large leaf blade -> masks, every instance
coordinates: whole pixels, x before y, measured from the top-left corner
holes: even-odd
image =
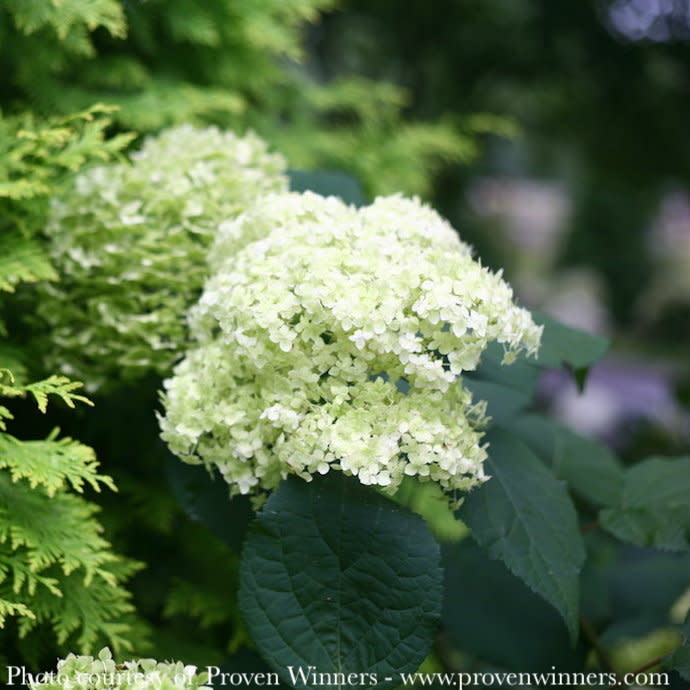
[[[521,439],[539,457],[553,470],[555,476],[566,481],[573,492],[595,506],[613,506],[619,501],[623,482],[623,469],[621,463],[611,450],[597,441],[578,434],[558,422],[543,416],[529,413],[520,415],[504,422],[504,426]]]
[[[541,344],[537,360],[539,366],[559,368],[565,366],[575,371],[586,369],[602,358],[608,349],[609,343],[607,338],[567,326],[540,312],[533,312],[533,317],[536,323],[544,326]]]
[[[568,631],[562,619],[553,607],[516,577],[499,561],[489,559],[473,540],[466,539],[456,544],[445,544],[442,549],[445,574],[445,591],[443,613],[444,628],[458,647],[481,660],[512,671],[546,671],[554,665],[563,670],[576,667],[583,659],[582,649],[573,649],[570,644]]]
[[[426,655],[440,618],[441,586],[440,550],[422,519],[360,484],[357,480],[334,472],[308,483],[293,477],[285,481],[268,501],[253,523],[245,546],[241,569],[240,606],[251,634],[264,658],[290,683],[289,669],[315,667],[323,673],[377,673],[378,687],[395,687],[398,672],[414,671]],[[326,683],[318,687],[338,687],[338,683]]]
[[[514,436],[503,430],[494,430],[489,435],[489,456],[485,467],[491,479],[481,487],[469,494],[459,512],[459,517],[469,525],[477,542],[494,558],[502,560],[510,570],[557,609],[564,619],[572,638],[576,639],[578,626],[579,592],[578,578],[585,559],[585,553],[574,507],[563,483],[558,481],[537,457]]]
[[[601,524],[617,538],[637,545],[677,551],[690,550],[690,456],[675,458],[650,458],[628,469],[626,473],[620,503],[601,512]]]

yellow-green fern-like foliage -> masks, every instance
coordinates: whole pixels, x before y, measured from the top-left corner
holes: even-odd
[[[57,645],[86,651],[105,641],[119,648],[128,648],[135,637],[133,608],[124,583],[141,565],[117,555],[103,536],[103,528],[97,518],[98,506],[84,497],[85,490],[115,489],[111,478],[99,473],[94,451],[75,440],[60,436],[57,429],[42,439],[22,440],[9,433],[16,398],[32,397],[41,412],[45,412],[50,396],[59,398],[69,407],[89,401],[78,393],[80,385],[56,374],[36,382],[28,382],[29,360],[4,323],[0,323],[0,550],[0,647],[5,651],[33,630],[51,631]],[[98,108],[68,119],[32,127],[29,119],[0,121],[0,308],[21,283],[56,277],[36,234],[49,196],[55,193],[65,172],[76,170],[88,161],[110,158],[126,142],[126,138],[105,142],[103,132],[108,123]]]
[[[50,197],[60,189],[65,176],[78,170],[87,163],[111,159],[132,140],[130,135],[122,135],[105,140],[104,131],[112,122],[107,116],[115,108],[98,105],[76,114],[41,123],[31,114],[4,118],[0,110],[0,291],[13,292],[19,282],[54,279],[56,275],[37,235],[43,227]]]
[[[399,86],[347,75],[324,81],[304,53],[305,34],[310,25],[317,25],[321,14],[338,6],[336,0],[263,0],[249,3],[238,0],[67,0],[57,3],[52,0],[9,0],[0,11],[0,39],[4,84],[0,86],[0,103],[22,101],[47,112],[72,112],[99,101],[121,106],[116,118],[123,128],[150,133],[178,123],[214,124],[241,132],[250,127],[287,155],[294,168],[340,168],[357,175],[370,195],[390,193],[428,194],[435,173],[447,164],[467,161],[476,153],[472,137],[454,122],[411,122],[404,116],[408,94]]]
[[[100,492],[102,486],[113,490],[114,486],[109,477],[98,474],[94,451],[71,438],[58,438],[56,431],[43,440],[22,441],[8,433],[4,418],[0,423],[0,628],[4,627],[9,617],[17,617],[20,637],[42,624],[52,627],[60,645],[70,642],[87,651],[104,639],[121,648],[129,648],[131,627],[127,620],[133,612],[129,595],[122,583],[138,569],[138,563],[117,556],[102,535],[102,527],[96,518],[99,508],[81,496],[87,486]],[[54,377],[39,383],[40,396],[55,393],[69,400],[75,399],[65,388],[65,381]],[[16,395],[31,391],[32,386],[16,386],[4,371],[8,383],[0,383],[0,395]],[[11,415],[3,405],[0,413],[5,419]]]

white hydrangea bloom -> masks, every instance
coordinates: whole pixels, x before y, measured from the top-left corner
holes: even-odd
[[[186,310],[197,300],[207,274],[206,255],[220,222],[234,218],[265,193],[286,191],[285,159],[268,151],[265,141],[250,133],[242,137],[213,128],[199,129],[188,125],[175,127],[145,141],[141,149],[131,155],[131,161],[93,168],[77,176],[72,189],[54,202],[46,232],[50,240],[50,252],[61,282],[45,284],[40,312],[52,328],[49,368],[83,380],[92,391],[107,379],[135,379],[146,373],[169,374],[174,361],[183,353],[187,338]]]
[[[508,357],[521,350],[536,352],[542,334],[527,311],[514,305],[511,288],[497,275],[482,267],[447,222],[419,201],[390,196],[358,210],[334,199],[309,193],[270,196],[232,222],[223,223],[210,253],[213,273],[189,319],[197,344],[165,383],[162,435],[174,453],[188,462],[217,466],[234,493],[254,493],[275,487],[288,473],[307,479],[335,468],[394,493],[405,475],[438,482],[446,490],[466,490],[485,480],[480,427],[485,406],[474,404],[459,375],[476,367],[483,350],[494,340],[504,344]]]
[[[36,675],[42,679],[28,684],[31,690],[41,688],[45,690],[121,690],[212,690],[211,686],[205,685],[206,679],[205,674],[199,674],[196,667],[177,662],[162,663],[152,659],[138,659],[116,664],[109,649],[104,647],[97,657],[69,655],[66,659],[58,661],[56,671]]]

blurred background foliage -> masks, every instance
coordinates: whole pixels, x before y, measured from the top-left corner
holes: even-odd
[[[436,178],[431,199],[493,267],[503,267],[524,301],[583,329],[614,335],[624,361],[609,360],[594,370],[586,396],[551,380],[547,391],[570,423],[628,446],[631,457],[649,451],[649,444],[661,443],[668,452],[687,450],[689,424],[686,409],[690,388],[690,196],[690,141],[686,135],[690,92],[690,4],[685,0],[446,0],[406,3],[404,9],[385,1],[351,0],[314,30],[315,58],[326,75],[357,74],[375,80],[393,80],[411,93],[407,111],[411,117],[468,119],[483,111],[518,126],[513,137],[487,136],[481,158],[472,166],[447,165]]]
[[[77,0],[28,2],[8,1],[0,15],[0,68],[6,76],[0,88],[0,102],[5,110],[29,107],[45,114],[70,113],[100,101],[121,107],[116,117],[121,127],[145,134],[179,122],[210,123],[237,129],[253,128],[287,156],[295,167],[325,166],[346,169],[357,175],[370,192],[429,193],[432,174],[449,161],[469,160],[475,151],[469,125],[462,128],[451,122],[433,120],[413,122],[403,116],[410,93],[394,82],[373,81],[359,75],[343,73],[326,82],[319,68],[308,59],[309,43],[304,40],[305,24],[319,24],[322,13],[331,9],[334,0],[206,0],[202,2],[149,0]]]
[[[591,371],[583,395],[569,378],[555,372],[540,383],[541,404],[572,427],[610,443],[627,463],[652,454],[687,454],[690,447],[690,140],[686,133],[690,106],[690,0],[410,0],[404,3],[375,0],[6,0],[0,4],[0,200],[4,205],[0,234],[19,233],[31,248],[37,274],[23,280],[49,277],[51,269],[38,255],[47,195],[59,189],[60,176],[128,145],[127,137],[106,146],[98,137],[156,132],[169,124],[190,122],[257,131],[297,169],[344,170],[358,178],[367,196],[398,191],[422,195],[448,218],[488,265],[502,267],[523,301],[583,329],[614,336],[614,353]],[[60,409],[41,417],[29,403],[14,400],[12,433],[21,438],[43,438],[55,427],[95,448],[105,472],[113,477],[121,493],[99,495],[100,519],[116,551],[148,565],[129,583],[138,617],[130,635],[135,653],[192,660],[197,664],[220,663],[247,642],[233,602],[225,594],[236,589],[237,559],[232,529],[223,542],[198,526],[197,506],[184,505],[186,479],[167,469],[170,460],[156,433],[157,379],[95,399],[96,409]],[[664,606],[678,618],[688,591],[687,561],[668,559],[667,571],[645,569],[650,557],[644,550],[621,550],[593,534],[591,547],[595,555],[586,596],[593,624],[610,644],[647,643],[669,620],[645,617],[647,598],[673,580]],[[31,167],[48,149],[40,145],[20,156],[12,146],[21,131],[43,131],[46,120],[84,110],[97,102],[120,107],[61,162]],[[41,376],[25,316],[33,310],[30,287],[2,300],[5,346],[27,376]],[[58,652],[70,651],[71,639],[58,645],[49,628],[38,627],[21,642],[11,621],[0,633],[0,660],[50,665]],[[431,665],[466,667],[473,645],[458,650],[443,640]],[[502,587],[518,586],[511,575],[497,567],[491,577]],[[32,204],[22,206],[21,178],[34,184]],[[567,653],[563,664],[581,663],[583,647]],[[528,669],[525,659],[493,662]],[[548,612],[536,631],[555,625]],[[469,546],[463,557],[471,564],[477,556]],[[626,624],[608,625],[618,614]]]

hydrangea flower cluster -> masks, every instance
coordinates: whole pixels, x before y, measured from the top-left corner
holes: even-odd
[[[263,194],[287,190],[284,158],[268,151],[266,143],[251,132],[242,137],[213,128],[199,129],[188,125],[172,128],[153,138],[148,138],[128,162],[93,168],[76,177],[72,190],[54,201],[46,232],[50,241],[50,253],[62,280],[44,285],[40,314],[52,326],[49,368],[85,381],[91,391],[107,380],[133,379],[152,371],[166,376],[183,351],[187,339],[186,312],[198,297],[207,274],[206,255],[219,223],[238,215]]]
[[[288,473],[308,479],[334,468],[393,493],[406,475],[437,482],[446,490],[466,490],[485,480],[480,428],[486,408],[463,387],[461,373],[476,368],[483,350],[493,341],[503,343],[508,361],[519,351],[536,352],[542,334],[529,312],[515,305],[510,285],[478,263],[450,225],[422,203],[397,196],[378,199],[370,206],[358,210],[335,199],[308,193],[270,196],[240,217],[222,224],[210,254],[212,275],[191,315],[191,327],[196,343],[165,383],[162,436],[174,453],[187,462],[216,466],[237,495],[273,489]]]
[[[213,690],[206,684],[206,674],[198,674],[195,666],[186,666],[180,662],[162,663],[152,659],[143,659],[126,661],[121,664],[116,664],[109,649],[104,647],[97,657],[69,655],[66,659],[58,661],[57,671],[38,675],[39,679],[29,683],[30,689],[58,690]]]

